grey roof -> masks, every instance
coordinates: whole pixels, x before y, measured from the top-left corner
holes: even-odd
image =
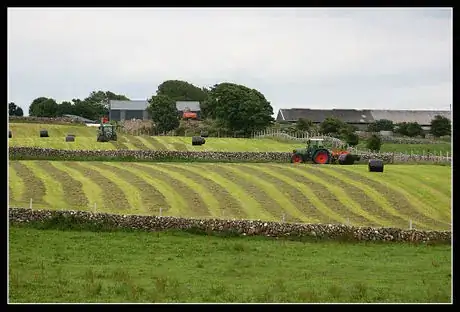
[[[355,110],[337,109],[329,110],[307,109],[280,109],[277,117],[277,121],[296,121],[301,118],[308,119],[316,123],[322,122],[325,118],[330,117],[335,117],[340,119],[348,123],[369,123],[374,120],[369,110]]]
[[[198,101],[176,101],[176,107],[178,111],[184,111],[184,110],[187,106],[190,110],[191,111],[196,111],[194,112],[200,111],[200,102]]]
[[[371,112],[375,120],[383,119],[387,119],[393,121],[394,123],[409,122],[416,122],[422,125],[429,126],[436,115],[440,115],[449,119],[452,120],[452,116],[451,111],[422,110],[372,110]]]
[[[318,124],[328,117],[336,117],[347,123],[369,123],[376,120],[385,119],[391,120],[395,123],[408,122],[416,122],[423,126],[424,125],[428,126],[437,114],[452,120],[451,111],[422,110],[364,110],[342,109],[323,110],[313,109],[280,109],[277,116],[277,121],[296,121],[301,118],[306,118]]]
[[[146,110],[149,104],[146,100],[132,100],[128,101],[122,100],[111,100],[109,104],[111,110]]]

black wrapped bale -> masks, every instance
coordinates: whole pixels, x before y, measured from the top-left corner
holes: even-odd
[[[66,142],[73,142],[75,141],[75,137],[71,135],[67,135],[65,139]]]
[[[209,136],[208,131],[201,131],[201,135],[200,133],[201,137],[206,138]]]
[[[9,138],[12,138],[12,133],[10,129],[9,132]]]
[[[49,137],[48,131],[46,130],[40,130],[40,137]]]
[[[205,139],[203,137],[195,136],[193,137],[192,138],[192,145],[197,146],[199,146],[205,144]]]
[[[384,164],[383,160],[377,159],[370,159],[368,164],[369,170],[369,172],[383,172],[384,170]]]

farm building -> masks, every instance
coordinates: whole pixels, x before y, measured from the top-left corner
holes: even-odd
[[[451,111],[421,110],[365,110],[343,109],[322,110],[320,109],[280,109],[277,116],[276,121],[281,122],[287,122],[294,123],[301,118],[310,119],[313,123],[318,124],[328,117],[335,117],[362,130],[366,129],[369,124],[376,120],[385,119],[391,120],[395,123],[408,122],[417,122],[426,130],[430,128],[431,121],[437,114],[448,118],[452,121]]]
[[[146,100],[132,100],[128,101],[118,100],[111,100],[109,103],[109,119],[111,120],[120,121],[132,119],[141,119],[146,120],[150,118],[150,117],[147,111],[147,108],[149,104]],[[176,101],[176,108],[181,116],[185,110],[196,113],[199,118],[200,108],[200,103],[197,101]]]

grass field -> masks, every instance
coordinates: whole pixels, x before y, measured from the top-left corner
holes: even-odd
[[[203,236],[181,233],[113,232],[108,233],[41,230],[25,227],[10,226],[9,281],[9,302],[262,302],[451,302],[451,247],[446,245],[432,246],[423,245],[362,243],[356,244],[329,242],[301,242],[255,238],[238,238]]]
[[[290,152],[295,148],[304,147],[305,144],[301,143],[283,142],[268,138],[262,139],[214,138],[207,138],[206,144],[202,146],[191,146],[191,137],[143,136],[136,136],[119,134],[117,142],[104,143],[96,142],[96,129],[89,127],[78,125],[71,126],[67,125],[38,124],[18,123],[10,123],[9,126],[13,134],[13,138],[9,139],[9,146],[31,146],[64,149],[88,149],[111,150],[115,149],[168,150],[191,151],[244,151],[265,152],[269,151],[284,152]],[[441,153],[451,152],[451,144],[446,142],[438,144],[394,144],[386,143],[382,145],[381,152],[411,152],[415,154],[421,154],[429,151]],[[70,133],[76,135],[76,141],[72,143],[65,142],[65,136]],[[42,129],[47,129],[50,136],[49,138],[39,138],[39,131]],[[366,149],[365,144],[361,143],[358,148],[364,150]]]
[[[122,134],[118,133],[118,141],[105,143],[96,142],[97,129],[79,125],[74,126],[42,124],[10,123],[9,126],[13,134],[13,138],[9,139],[9,146],[30,146],[63,149],[83,149],[90,150],[94,149],[105,150],[123,149],[140,150],[167,150],[190,151],[255,151],[266,152],[271,151],[286,152],[290,152],[295,148],[304,147],[304,144],[297,144],[281,142],[270,139],[257,139],[221,138],[207,138],[204,146],[191,146],[191,137],[145,136],[137,136]],[[65,136],[70,133],[76,135],[76,142],[65,142]],[[47,129],[50,136],[49,138],[39,138],[39,131],[42,129]]]
[[[215,217],[222,218],[256,219],[280,221],[283,217],[289,222],[328,223],[349,223],[363,226],[408,227],[410,219],[417,229],[451,229],[451,167],[420,165],[407,166],[401,165],[387,165],[384,173],[369,173],[366,165],[346,166],[275,164],[219,164],[185,163],[62,162],[54,161],[9,161],[9,197],[11,206],[28,207],[31,197],[35,208],[92,210],[95,202],[97,211],[125,214],[151,214],[158,215],[161,207],[163,215],[203,218]]]

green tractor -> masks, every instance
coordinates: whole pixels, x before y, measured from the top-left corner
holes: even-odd
[[[328,149],[323,146],[323,139],[311,138],[313,139],[308,140],[306,148],[299,149],[295,149],[291,158],[291,163],[295,163],[310,162],[310,161],[316,164],[329,164],[332,157],[331,153]]]
[[[97,142],[117,141],[116,126],[108,123],[101,122],[101,123],[98,129],[97,138]]]

